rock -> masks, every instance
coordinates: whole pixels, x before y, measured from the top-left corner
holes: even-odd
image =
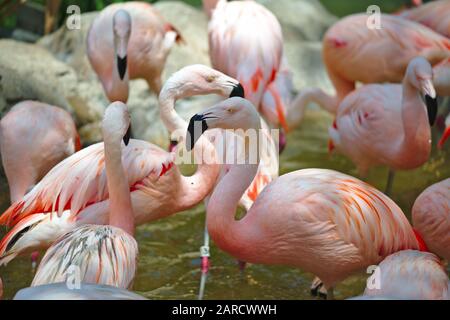
[[[260,3],[273,12],[282,25],[285,41],[321,41],[323,35],[329,27],[337,21],[337,18],[330,14],[322,5],[318,0],[256,0]]]
[[[12,40],[0,40],[0,112],[3,114],[16,103],[26,99],[37,100],[61,107],[72,113],[73,111],[68,99],[77,95],[77,76],[74,70],[65,64],[54,58],[51,53],[41,47]]]

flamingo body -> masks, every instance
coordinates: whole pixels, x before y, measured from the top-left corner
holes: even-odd
[[[420,23],[449,38],[450,38],[450,2],[446,0],[439,0],[437,1],[432,1],[408,10],[403,11],[400,16],[407,19]]]
[[[35,101],[25,101],[15,105],[0,121],[0,144],[3,166],[9,183],[11,198],[11,202],[18,200],[46,174],[51,168],[64,159],[80,149],[80,140],[74,122],[69,113],[60,108]]]
[[[385,258],[379,265],[379,270],[377,273],[379,280],[378,287],[375,286],[366,288],[364,295],[368,297],[390,297],[394,299],[423,300],[449,300],[448,277],[444,268],[438,257],[431,253],[411,250],[406,250],[397,252]]]
[[[450,261],[450,179],[446,179],[429,187],[416,199],[412,211],[412,218],[414,227],[421,235],[430,251]]]
[[[79,280],[84,283],[100,284],[112,286],[125,289],[131,289],[137,268],[138,245],[133,237],[121,229],[112,226],[92,225],[84,225],[67,233],[57,240],[47,251],[40,264],[32,283],[33,287],[51,283],[63,282],[67,280],[67,274],[71,267],[79,268],[80,276]]]
[[[355,14],[347,17],[339,21],[328,30],[324,37],[323,44],[323,58],[329,75],[336,89],[339,102],[355,88],[355,82],[372,83],[395,82],[401,82],[409,62],[414,57],[423,56],[433,65],[447,59],[450,54],[450,40],[445,37],[422,25],[399,17],[381,14],[381,29],[368,29],[367,24],[367,14]]]
[[[245,88],[246,97],[255,105],[272,124],[280,124],[287,128],[285,116],[286,109],[281,94],[276,86],[272,87],[271,93],[266,93],[273,95],[277,103],[272,105],[273,110],[261,109],[262,100],[269,84],[274,81],[281,66],[283,51],[283,39],[281,27],[275,16],[263,6],[253,1],[244,1],[228,2],[223,0],[218,2],[212,14],[208,27],[208,32],[211,62],[213,67],[237,79]],[[276,113],[277,119],[269,113]]]

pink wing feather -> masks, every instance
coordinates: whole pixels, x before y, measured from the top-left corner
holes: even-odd
[[[56,166],[20,201],[13,204],[0,218],[0,224],[14,226],[22,219],[34,213],[45,213],[56,212],[60,215],[65,210],[70,209],[74,217],[83,209],[92,204],[106,200],[108,195],[103,148],[103,143],[98,143],[82,150],[69,157]],[[123,148],[122,155],[123,166],[127,174],[131,192],[135,189],[136,185],[143,182],[150,174],[162,175],[173,166],[173,155],[147,142],[139,140],[131,140],[129,145]]]

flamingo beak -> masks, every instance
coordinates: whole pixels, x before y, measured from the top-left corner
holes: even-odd
[[[117,62],[118,72],[121,80],[123,80],[125,76],[127,69],[127,55],[125,55],[122,57],[121,58],[118,54],[117,58]]]
[[[127,130],[126,134],[124,135],[123,139],[125,146],[128,146],[130,140],[132,136],[132,134],[131,125],[130,125]]]
[[[436,92],[432,82],[431,79],[429,79],[421,81],[422,91],[424,93],[425,97],[425,101],[427,109],[429,121],[430,126],[434,125],[434,124],[436,120],[438,108]]]
[[[447,126],[443,134],[443,135],[438,144],[438,148],[441,149],[443,148],[443,146],[448,138],[450,137],[450,126]]]
[[[195,114],[190,120],[187,131],[186,146],[187,151],[191,151],[195,145],[195,144],[201,136],[207,129],[208,131],[208,126],[206,122],[205,116],[201,114]]]
[[[239,82],[238,84],[234,86],[232,91],[230,95],[230,98],[234,97],[238,97],[245,98],[245,91],[243,87]]]

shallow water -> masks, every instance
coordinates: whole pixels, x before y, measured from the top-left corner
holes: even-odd
[[[194,209],[157,222],[137,228],[137,239],[140,247],[139,268],[134,288],[136,292],[152,299],[197,299],[200,278],[200,267],[199,250],[202,240],[204,221],[204,207],[200,206]],[[293,268],[255,265],[249,265],[244,273],[240,273],[235,260],[212,245],[212,265],[205,292],[205,299],[311,299],[309,288],[313,276]],[[357,176],[357,173],[352,163],[342,156],[329,156],[327,152],[327,126],[332,122],[330,117],[315,109],[310,109],[307,114],[302,126],[288,137],[288,146],[281,158],[281,173],[312,167],[333,169]],[[416,197],[428,186],[450,176],[450,146],[443,151],[434,150],[431,158],[425,165],[418,169],[397,174],[392,197],[410,218],[410,209]],[[7,267],[0,268],[0,274],[3,279],[6,298],[12,298],[17,290],[29,285],[33,277],[29,256],[12,261]],[[361,294],[364,288],[367,275],[361,274],[349,278],[335,288],[335,298],[340,299]],[[378,168],[371,171],[367,181],[383,191],[388,169]],[[3,210],[7,205],[7,186],[3,184],[0,188],[0,204]],[[438,135],[434,132],[434,145]]]

